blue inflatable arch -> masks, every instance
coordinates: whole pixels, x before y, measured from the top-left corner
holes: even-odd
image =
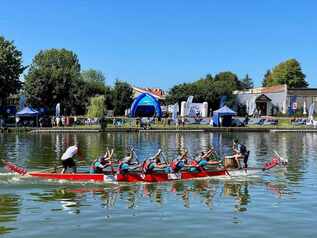
[[[162,117],[162,113],[160,104],[158,100],[153,96],[150,94],[146,93],[142,93],[136,98],[135,99],[132,104],[130,110],[130,116],[133,117]]]

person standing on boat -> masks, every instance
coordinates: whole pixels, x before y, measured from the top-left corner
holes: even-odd
[[[244,168],[247,168],[248,166],[247,161],[248,163],[249,152],[244,144],[239,143],[238,139],[235,139],[233,142],[233,154],[234,155],[225,157],[225,159],[228,158],[233,158],[236,162],[239,169],[243,169],[242,168],[240,161],[241,160],[245,161],[244,162]]]
[[[94,161],[93,168],[93,172],[96,173],[103,173],[105,168],[109,166],[111,166],[111,161],[114,151],[112,148],[111,153],[107,147],[107,153],[106,151],[105,155],[101,156],[96,160]]]
[[[68,147],[66,151],[64,153],[61,158],[63,167],[63,169],[61,173],[65,173],[68,167],[73,169],[73,173],[76,173],[77,170],[75,161],[74,161],[73,157],[76,155],[82,157],[82,156],[79,150],[79,144],[75,144],[75,145]]]

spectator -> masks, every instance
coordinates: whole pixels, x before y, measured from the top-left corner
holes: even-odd
[[[247,125],[248,125],[249,119],[249,117],[247,113],[246,112],[244,124]]]
[[[182,127],[186,126],[185,125],[185,119],[184,115],[181,119]]]

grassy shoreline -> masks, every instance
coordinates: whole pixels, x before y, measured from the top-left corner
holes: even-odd
[[[317,132],[317,128],[310,127],[306,126],[261,126],[255,125],[244,127],[213,127],[206,125],[187,125],[183,126],[175,127],[177,126],[154,126],[149,129],[145,130],[141,128],[137,127],[113,127],[115,126],[108,127],[103,130],[98,126],[85,126],[65,127],[43,128],[8,128],[0,132],[5,133],[23,133],[27,132],[42,133],[52,133],[67,132],[71,133],[84,132],[98,133],[99,132],[187,132],[249,132],[266,132],[277,131],[281,130],[284,131],[313,132]]]
[[[314,128],[311,126],[302,125],[298,126],[291,124],[291,118],[274,118],[279,120],[279,125],[249,125],[245,127],[213,127],[209,125],[205,125],[195,124],[181,126],[170,125],[160,122],[151,125],[150,129],[145,130],[141,128],[136,126],[134,123],[128,122],[125,123],[120,126],[116,126],[111,123],[108,123],[106,128],[102,130],[100,125],[81,125],[65,127],[32,128],[28,127],[18,127],[0,128],[0,133],[13,133],[36,132],[78,132],[140,132],[138,131],[147,132],[184,132],[188,131],[215,132],[269,132],[273,130],[302,131],[300,132],[307,131],[317,131],[317,128]]]

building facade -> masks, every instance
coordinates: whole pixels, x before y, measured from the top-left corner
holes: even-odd
[[[236,96],[236,101],[237,107],[245,107],[246,111],[249,115],[259,114],[260,115],[275,115],[282,114],[287,115],[292,115],[295,113],[303,114],[307,114],[308,108],[314,103],[315,108],[317,105],[317,89],[313,88],[296,88],[290,89],[285,85],[275,85],[277,86],[256,88],[242,91],[233,91]]]
[[[158,88],[141,88],[133,86],[132,85],[133,93],[133,97],[135,98],[139,96],[140,94],[145,93],[151,94],[154,97],[161,102],[164,102],[166,97],[166,94],[162,89]]]

